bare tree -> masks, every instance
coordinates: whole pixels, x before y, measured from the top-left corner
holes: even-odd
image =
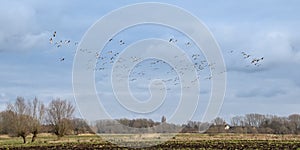
[[[54,132],[58,137],[58,138],[62,137],[66,134],[68,130],[70,130],[72,126],[71,124],[71,120],[75,109],[71,102],[70,102],[66,100],[62,100],[58,98],[59,99],[52,100],[49,104],[47,111],[47,120],[53,127]]]
[[[11,129],[12,120],[13,112],[8,110],[4,110],[6,111],[2,111],[0,114],[1,122],[1,134],[12,134],[8,132],[10,131],[9,130]]]
[[[215,118],[213,121],[215,126],[216,125],[225,125],[226,123],[227,122],[223,119],[219,117]]]
[[[258,127],[262,125],[262,124],[265,120],[265,116],[260,114],[246,114],[245,116],[245,120],[244,120],[247,126],[249,126]]]
[[[235,116],[231,118],[231,125],[234,126],[243,126],[243,121],[244,117],[240,116]]]
[[[23,142],[26,143],[26,137],[29,135],[30,131],[30,124],[29,124],[32,119],[29,115],[28,117],[28,108],[23,97],[17,97],[16,102],[12,104],[8,104],[7,108],[7,112],[5,116],[5,120],[9,122],[6,123],[8,123],[7,130],[8,128],[8,133],[14,136],[21,137],[23,138]]]
[[[44,104],[35,97],[33,101],[29,101],[28,104],[28,106],[29,114],[27,114],[31,117],[31,121],[29,122],[30,126],[30,132],[33,134],[31,142],[34,142],[41,128],[41,125],[44,119],[45,109],[45,108]]]
[[[296,135],[297,134],[300,132],[300,115],[298,114],[293,114],[289,116],[288,115],[288,119],[290,122],[291,127],[292,125],[292,130],[295,130],[293,131]]]
[[[84,119],[76,118],[72,120],[73,130],[75,135],[81,134],[84,133],[94,133],[90,127]]]

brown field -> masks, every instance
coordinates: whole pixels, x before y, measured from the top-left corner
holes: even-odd
[[[49,134],[39,134],[37,141],[33,143],[22,144],[22,138],[10,137],[6,135],[0,135],[0,149],[75,149],[79,150],[88,149],[300,149],[300,135],[282,135],[260,134],[218,134],[214,135],[200,134],[192,133],[194,134],[179,134],[172,138],[172,135],[168,134],[107,134],[101,135],[102,137],[90,134],[73,136],[68,136],[58,139],[53,135]],[[105,141],[104,139],[108,139],[116,143],[122,144],[122,146]],[[28,136],[28,141],[30,141],[30,136]],[[143,148],[133,148],[141,146]],[[162,142],[163,140],[167,140],[166,142]]]

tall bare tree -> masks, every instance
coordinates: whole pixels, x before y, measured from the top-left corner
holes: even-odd
[[[72,126],[71,124],[71,120],[75,109],[71,102],[70,102],[66,100],[62,100],[58,98],[59,99],[52,100],[49,104],[47,111],[47,120],[53,127],[54,132],[58,137],[58,138],[62,137],[66,134],[68,130],[70,130]]]
[[[7,108],[7,112],[5,116],[5,120],[9,122],[6,122],[9,124],[7,128],[8,128],[8,133],[14,136],[21,137],[23,138],[23,142],[26,143],[26,138],[30,133],[30,122],[32,119],[28,114],[29,110],[27,106],[23,97],[17,97],[16,102],[12,104],[8,104]]]
[[[45,111],[45,107],[44,104],[35,97],[33,101],[29,101],[28,104],[28,110],[29,110],[28,114],[31,118],[31,121],[29,122],[30,128],[30,132],[33,134],[31,142],[34,142],[36,138],[38,133],[39,133],[41,128],[41,124],[43,123]]]

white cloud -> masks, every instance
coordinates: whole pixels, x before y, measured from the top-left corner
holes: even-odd
[[[30,6],[18,1],[9,1],[0,6],[0,48],[2,51],[21,50],[29,50],[33,48],[41,46],[40,42],[45,41],[46,37],[46,33],[41,32],[37,22],[37,13],[34,8],[30,7]]]
[[[291,43],[292,40],[290,34],[293,34],[292,33],[281,31],[270,31],[268,32],[263,32],[261,33],[253,39],[252,40],[253,45],[254,53],[261,54],[266,57],[266,62],[270,64],[271,65],[285,63],[300,63],[299,58],[296,57],[299,55],[299,52],[293,50]]]
[[[298,67],[300,63],[300,40],[299,23],[296,12],[289,12],[292,3],[285,3],[273,5],[267,8],[265,4],[258,5],[259,10],[252,14],[252,10],[257,9],[255,2],[238,2],[244,6],[235,8],[237,1],[228,2],[224,5],[215,5],[215,1],[202,7],[202,2],[171,2],[181,4],[187,9],[192,11],[201,19],[209,21],[208,27],[212,30],[224,53],[228,69],[234,70],[229,72],[227,95],[230,103],[225,102],[225,108],[236,113],[243,113],[245,108],[250,106],[247,111],[267,112],[265,107],[255,107],[262,102],[269,110],[280,108],[284,112],[299,105],[298,100],[300,83]],[[9,55],[1,55],[0,67],[2,72],[0,76],[0,101],[14,100],[19,95],[29,99],[35,96],[41,99],[47,101],[57,97],[73,99],[71,85],[71,66],[62,65],[66,62],[55,63],[62,54],[67,54],[68,52],[58,49],[44,56],[43,53],[36,54],[32,49],[49,50],[48,41],[49,36],[53,30],[57,30],[61,38],[70,37],[80,38],[84,32],[94,21],[111,10],[129,2],[120,1],[107,3],[96,1],[91,2],[67,1],[39,1],[35,0],[23,1],[10,0],[1,3],[0,10],[0,51],[26,51],[27,56],[16,53]],[[239,52],[245,51],[256,57],[265,57],[262,67],[250,68],[244,67],[250,62],[245,62]],[[100,76],[97,85],[100,95],[108,99],[110,98],[111,87],[106,83],[107,77]],[[134,85],[132,89],[137,97],[149,97],[148,84]],[[141,37],[148,37],[139,32],[123,37],[127,41]],[[182,43],[185,39],[172,34],[163,34],[165,40],[174,35]],[[280,106],[288,99],[293,106],[287,104],[285,108]],[[236,54],[228,54],[229,50],[235,50]],[[0,103],[0,110],[5,107],[4,103]],[[22,63],[22,69],[14,67]],[[252,101],[256,100],[256,104],[248,105]],[[201,82],[201,88],[207,85]],[[295,11],[298,5],[291,9]],[[290,82],[296,82],[297,86]],[[202,94],[210,90],[204,90]],[[236,91],[241,97],[237,97]],[[2,64],[7,65],[4,69]],[[235,105],[230,105],[231,101]],[[211,9],[217,7],[219,9]]]
[[[296,32],[297,27],[295,25],[275,23],[273,27],[271,22],[266,23],[264,22],[253,23],[255,22],[241,23],[235,22],[233,23],[216,23],[212,26],[213,32],[223,51],[224,56],[228,70],[232,70],[245,72],[254,71],[252,72],[260,71],[264,71],[270,69],[274,69],[280,66],[287,66],[293,64],[300,64],[300,51],[299,40],[300,32]],[[244,66],[250,65],[253,58],[259,58],[264,57],[261,67],[248,68]],[[245,52],[252,56],[248,59],[243,59],[241,52]],[[233,53],[229,52],[233,49]]]

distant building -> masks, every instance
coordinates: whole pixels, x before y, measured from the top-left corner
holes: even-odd
[[[229,130],[230,128],[230,127],[227,123],[224,128],[225,130]]]

